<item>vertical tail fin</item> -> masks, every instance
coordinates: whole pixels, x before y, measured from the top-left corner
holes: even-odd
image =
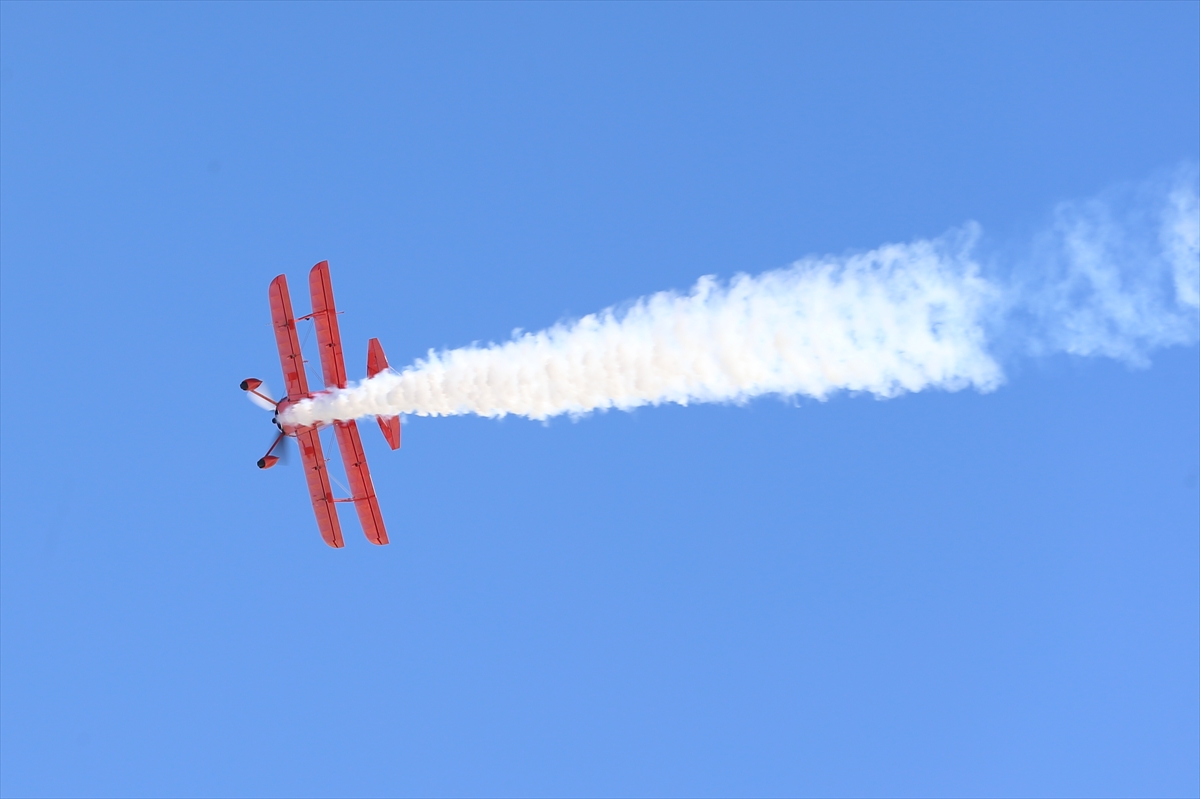
[[[373,337],[369,342],[367,365],[368,377],[373,377],[377,374],[389,368],[385,353],[378,339]],[[379,426],[391,449],[395,450],[400,447],[401,439],[401,428],[399,416],[376,416]]]

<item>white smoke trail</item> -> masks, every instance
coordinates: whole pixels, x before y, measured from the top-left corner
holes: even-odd
[[[1200,210],[1195,164],[1178,170],[1172,179],[1116,188],[1086,202],[1062,203],[1055,209],[1053,226],[1039,238],[1025,281],[1015,281],[1014,306],[1037,317],[1037,327],[1029,332],[1028,348],[1040,353],[1061,351],[1076,355],[1111,357],[1146,366],[1151,349],[1196,341],[1200,299]]]
[[[517,333],[509,342],[435,352],[407,367],[299,403],[286,414],[286,422],[305,424],[374,415],[518,415],[535,419],[665,403],[740,402],[762,395],[825,397],[836,391],[867,392],[883,398],[930,388],[992,390],[1004,379],[988,343],[1020,331],[1027,351],[1103,355],[1142,364],[1151,348],[1194,342],[1200,333],[1200,214],[1195,167],[1180,171],[1167,189],[1148,185],[1057,208],[1053,227],[1039,241],[1024,268],[1005,278],[986,279],[978,257],[979,227],[973,223],[933,240],[887,245],[860,255],[804,259],[787,268],[754,276],[738,275],[726,284],[706,276],[687,294],[664,292],[640,299],[623,311],[610,309],[536,333]]]

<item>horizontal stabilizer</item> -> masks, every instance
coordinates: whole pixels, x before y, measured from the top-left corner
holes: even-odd
[[[400,448],[401,438],[401,431],[400,418],[397,416],[376,416],[381,430],[391,449],[395,450]]]
[[[370,338],[369,343],[367,369],[369,378],[389,369],[386,356],[380,343],[377,338]],[[398,416],[376,416],[377,420],[381,430],[391,449],[395,450],[400,447],[401,439],[401,433],[400,420]]]
[[[371,338],[369,342],[367,366],[368,377],[372,377],[388,369],[389,365],[385,354],[378,338]]]

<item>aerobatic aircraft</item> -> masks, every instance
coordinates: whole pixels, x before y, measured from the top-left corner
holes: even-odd
[[[337,318],[327,260],[313,266],[309,276],[313,313],[296,320],[293,315],[286,277],[280,274],[271,282],[269,291],[272,320],[287,392],[281,401],[272,400],[262,380],[249,377],[239,385],[256,404],[273,411],[272,420],[280,431],[274,442],[257,464],[260,469],[270,468],[280,461],[273,453],[286,437],[294,437],[298,443],[308,488],[321,536],[330,547],[341,548],[344,544],[335,503],[353,502],[367,540],[378,545],[388,544],[388,539],[355,420],[335,421],[332,425],[350,486],[351,497],[334,498],[319,435],[320,424],[305,426],[284,424],[280,420],[283,413],[300,400],[314,396],[309,390],[296,322],[311,319],[315,325],[325,390],[344,388],[347,382]],[[378,339],[371,338],[368,346],[367,371],[369,378],[388,368],[386,357]],[[400,420],[398,416],[376,417],[380,427],[392,450],[400,448]]]

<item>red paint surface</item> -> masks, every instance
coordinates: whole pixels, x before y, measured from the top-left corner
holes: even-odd
[[[287,427],[284,432],[297,438],[306,480],[316,519],[322,537],[329,546],[339,548],[344,545],[325,462],[316,427]],[[307,384],[302,353],[296,331],[296,326],[285,276],[281,275],[272,280],[269,293],[273,324],[287,391],[287,398],[280,406],[280,412],[301,399],[310,396]]]
[[[354,421],[334,422],[335,433],[352,494],[352,499],[365,535],[373,543],[380,545],[387,544],[388,540],[357,426]],[[309,278],[313,307],[313,315],[326,389],[346,387],[346,376],[336,309],[329,274],[328,261],[322,261],[312,268]]]
[[[368,377],[372,377],[390,368],[382,346],[377,338],[370,338],[369,343],[367,365]],[[399,448],[401,443],[401,428],[399,416],[377,416],[376,418],[381,430],[391,449],[395,450]]]

